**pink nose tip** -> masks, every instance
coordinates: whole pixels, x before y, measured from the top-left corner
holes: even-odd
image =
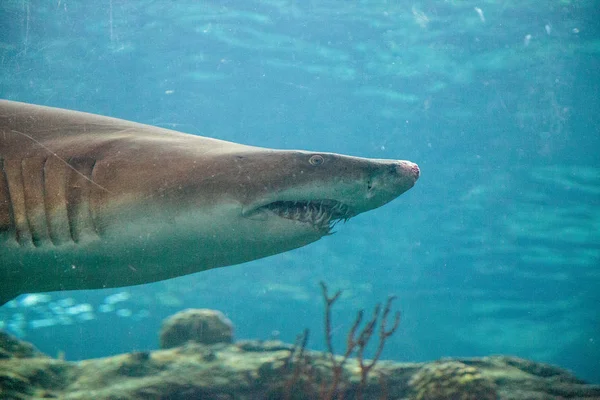
[[[418,165],[413,163],[411,167],[410,167],[415,178],[416,181],[420,176],[420,170],[418,166]]]
[[[398,166],[397,164],[397,173],[403,176],[412,177],[416,182],[420,176],[420,170],[417,164],[407,161],[400,161]]]

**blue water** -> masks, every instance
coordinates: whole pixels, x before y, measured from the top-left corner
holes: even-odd
[[[415,2],[361,1],[142,1],[138,0],[54,1],[5,0],[0,3],[0,98],[92,112],[258,146],[328,151],[368,157],[406,159],[419,163],[423,175],[415,187],[395,201],[337,227],[339,232],[305,248],[247,264],[210,271],[155,284],[115,290],[53,293],[48,297],[23,296],[0,308],[0,327],[30,341],[52,356],[62,351],[70,360],[155,348],[161,319],[186,307],[217,308],[234,321],[237,338],[276,338],[290,342],[307,326],[312,331],[309,347],[323,350],[321,280],[344,292],[334,311],[335,345],[342,352],[345,335],[359,308],[368,310],[392,293],[403,316],[399,331],[388,341],[383,357],[400,361],[425,361],[447,356],[516,355],[569,368],[580,377],[600,384],[600,31],[597,1],[427,1]]]

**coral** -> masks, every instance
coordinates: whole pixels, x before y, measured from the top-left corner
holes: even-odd
[[[440,361],[430,364],[424,365],[418,372],[414,374],[409,383],[413,393],[411,399],[418,400],[495,400],[498,398],[496,390],[496,385],[490,379],[483,377],[479,371],[473,367],[457,361]]]
[[[395,333],[400,323],[400,312],[395,313],[393,326],[388,330],[388,317],[391,310],[391,306],[395,296],[389,296],[379,322],[379,337],[377,349],[375,354],[371,361],[366,362],[364,358],[364,352],[373,334],[376,330],[376,326],[380,316],[381,310],[381,304],[377,304],[374,309],[372,317],[366,324],[360,332],[356,332],[363,320],[364,310],[358,311],[355,321],[348,333],[345,353],[341,362],[337,364],[334,354],[332,343],[331,312],[331,307],[340,296],[342,292],[338,290],[333,296],[329,297],[328,292],[328,288],[324,282],[320,282],[323,297],[325,301],[325,334],[327,347],[333,369],[333,380],[329,388],[324,394],[322,398],[326,400],[333,399],[341,382],[341,374],[344,364],[355,351],[359,365],[361,378],[356,391],[356,399],[361,400],[363,397],[363,390],[366,385],[368,374],[378,361],[380,357],[387,339]]]
[[[303,386],[306,391],[318,394],[320,400],[342,399],[346,393],[353,392],[352,399],[363,400],[368,383],[369,373],[378,362],[387,339],[395,333],[400,323],[400,312],[395,312],[393,325],[388,328],[388,319],[395,296],[389,296],[382,311],[381,303],[376,305],[370,318],[360,330],[364,315],[364,310],[358,311],[357,316],[347,335],[345,351],[341,357],[336,356],[332,344],[331,308],[341,295],[343,291],[338,290],[333,296],[329,296],[327,284],[320,282],[325,306],[325,325],[324,329],[327,351],[324,355],[329,364],[319,366],[315,360],[306,354],[309,331],[305,330],[303,334],[299,335],[286,363],[293,366],[292,374],[284,384],[283,398],[287,400],[295,398],[298,393],[298,386]],[[360,376],[359,383],[352,382],[345,369],[345,365],[355,353],[357,366]],[[379,326],[378,342],[374,357],[368,361],[364,358],[365,350],[376,330]],[[380,393],[378,397],[385,400],[387,388],[382,375],[379,379]]]
[[[189,341],[206,344],[225,343],[233,343],[233,324],[221,312],[207,309],[187,309],[172,316],[164,321],[160,333],[160,347],[164,349],[180,346]]]

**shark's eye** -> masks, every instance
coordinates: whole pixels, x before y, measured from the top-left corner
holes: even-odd
[[[314,155],[310,157],[309,162],[312,166],[313,165],[317,166],[323,164],[324,160],[324,158],[320,155]]]

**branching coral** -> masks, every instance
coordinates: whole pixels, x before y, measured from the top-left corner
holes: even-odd
[[[289,379],[285,382],[284,398],[289,399],[293,398],[294,389],[299,382],[303,381],[310,391],[318,393],[320,400],[342,399],[345,391],[349,384],[344,377],[344,367],[351,356],[355,354],[360,372],[360,381],[355,387],[353,398],[357,400],[362,400],[363,392],[366,387],[369,374],[380,358],[387,339],[395,333],[400,323],[400,312],[395,313],[392,327],[388,328],[388,320],[394,296],[388,298],[383,309],[381,304],[376,305],[370,318],[360,330],[364,315],[364,309],[358,312],[356,318],[347,335],[345,352],[340,356],[336,356],[332,342],[332,322],[331,311],[334,304],[343,293],[340,289],[330,297],[326,284],[321,282],[322,295],[325,303],[325,318],[324,329],[329,371],[325,372],[316,366],[315,362],[306,354],[305,349],[308,339],[308,329],[298,336],[294,349],[290,354],[289,365],[293,364],[294,368]],[[374,356],[371,360],[365,360],[365,351],[373,335],[377,330],[379,321],[379,339]],[[382,393],[381,398],[385,398],[385,385],[381,379]]]

